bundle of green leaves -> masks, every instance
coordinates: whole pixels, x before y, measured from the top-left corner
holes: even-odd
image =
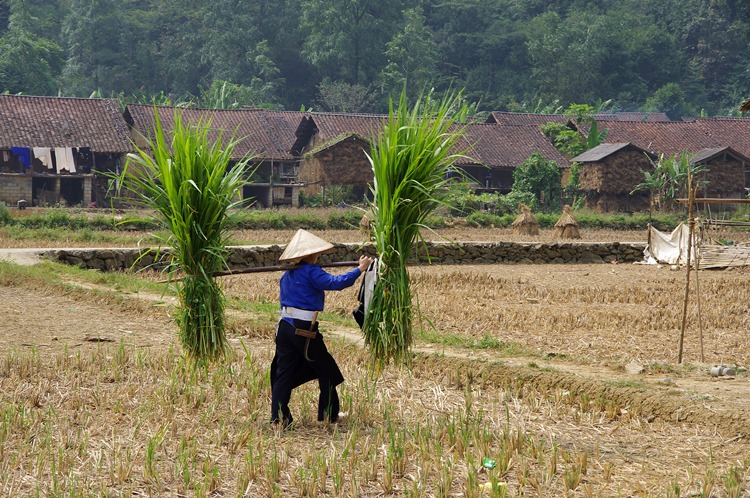
[[[148,142],[146,149],[137,148],[137,153],[129,155],[127,163],[120,176],[121,187],[133,193],[143,206],[156,212],[157,221],[167,229],[170,235],[161,239],[171,250],[171,263],[168,267],[169,273],[180,272],[183,278],[176,281],[181,306],[177,318],[180,329],[180,339],[189,356],[199,360],[211,360],[223,355],[226,345],[226,336],[224,328],[224,295],[212,273],[226,268],[229,210],[237,204],[238,193],[248,178],[248,157],[230,167],[232,152],[237,142],[234,137],[223,146],[221,134],[214,140],[209,139],[210,123],[185,124],[177,110],[169,140],[157,112],[154,138]]]
[[[426,219],[440,205],[445,203],[450,179],[447,171],[463,151],[457,150],[464,128],[455,124],[455,116],[461,114],[460,95],[449,95],[438,101],[428,98],[420,98],[411,108],[403,91],[397,109],[390,103],[388,121],[382,133],[375,139],[369,156],[374,175],[371,232],[379,257],[378,279],[363,328],[365,337],[374,364],[382,366],[392,360],[408,360],[412,337],[412,297],[407,266],[417,243],[424,240],[420,230],[427,228]]]

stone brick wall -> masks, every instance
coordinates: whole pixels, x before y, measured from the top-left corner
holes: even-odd
[[[549,243],[475,242],[460,242],[456,243],[434,242],[427,246],[431,264],[583,264],[617,262],[633,262],[642,260],[646,243],[625,243],[618,242],[596,243],[568,242]],[[63,249],[46,251],[43,256],[57,262],[105,271],[113,271],[130,269],[137,270],[147,267],[163,267],[167,252],[147,252],[137,249]],[[230,269],[279,265],[278,258],[285,247],[281,245],[231,247]],[[335,248],[322,256],[319,262],[354,261],[362,254],[375,255],[374,247],[355,244],[338,244]],[[426,262],[425,246],[418,250],[419,259]]]
[[[0,201],[11,207],[15,207],[18,201],[22,199],[27,201],[27,205],[31,207],[32,201],[32,179],[31,175],[21,175],[5,174],[0,176]]]

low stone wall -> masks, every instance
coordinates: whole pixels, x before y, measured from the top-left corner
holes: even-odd
[[[435,264],[573,264],[577,263],[584,264],[611,262],[633,262],[642,260],[646,243],[607,242],[603,243],[563,242],[553,243],[471,242],[460,242],[456,243],[434,242],[418,248],[419,260],[428,261],[425,254],[429,253],[430,263]],[[42,255],[53,261],[104,271],[137,270],[149,267],[163,267],[168,257],[168,251],[159,252],[128,248],[124,249],[64,249],[47,251]],[[278,265],[278,258],[285,247],[280,245],[231,247],[230,268],[234,269]],[[355,261],[361,254],[376,255],[371,245],[347,244],[338,244],[335,248],[321,257],[320,262]]]

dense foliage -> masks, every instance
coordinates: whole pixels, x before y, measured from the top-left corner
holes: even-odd
[[[401,0],[193,0],[185,2],[99,0],[0,0],[0,91],[44,95],[119,97],[123,100],[169,104],[187,101],[206,107],[265,106],[296,110],[301,108],[350,112],[386,112],[388,97],[406,86],[411,98],[429,89],[464,88],[469,102],[478,102],[480,110],[548,111],[570,103],[612,99],[616,110],[664,111],[675,117],[705,112],[710,115],[736,113],[739,103],[750,94],[750,61],[750,3],[744,0],[661,0],[655,3],[638,0],[485,0],[459,0],[412,2]]]
[[[513,173],[514,182],[512,188],[514,193],[533,194],[533,198],[526,200],[527,204],[547,210],[558,208],[561,194],[561,172],[555,161],[548,161],[540,154],[535,152],[523,163],[516,168]]]

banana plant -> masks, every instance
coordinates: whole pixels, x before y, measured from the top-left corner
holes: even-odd
[[[651,165],[653,171],[642,171],[645,180],[635,187],[631,194],[639,190],[648,190],[651,197],[651,208],[658,210],[666,209],[670,211],[674,209],[676,199],[688,196],[687,188],[688,176],[692,174],[694,178],[707,172],[708,168],[703,165],[692,164],[691,154],[685,153],[666,158],[664,154],[660,154],[655,162],[649,155],[646,155]],[[703,189],[709,183],[704,179],[699,179],[693,184]]]

